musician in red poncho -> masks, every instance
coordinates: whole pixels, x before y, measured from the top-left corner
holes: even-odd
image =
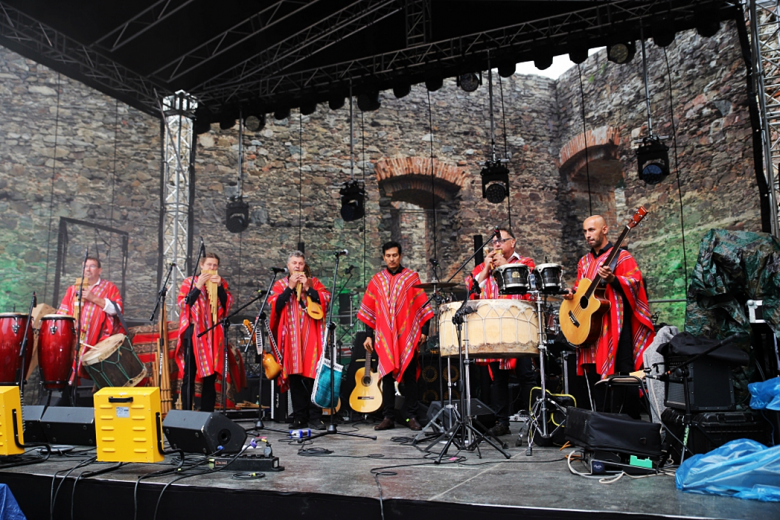
[[[520,403],[527,408],[529,403],[531,390],[535,381],[535,376],[531,357],[526,356],[518,359],[478,359],[477,364],[488,364],[492,383],[490,389],[490,403],[496,410],[497,423],[489,429],[488,433],[496,437],[511,433],[509,425],[510,400],[509,385],[510,375],[514,372],[521,383]],[[491,243],[492,249],[485,256],[484,262],[476,266],[466,281],[467,288],[473,299],[512,299],[531,300],[531,295],[524,294],[501,295],[496,281],[492,275],[495,268],[508,264],[521,264],[529,267],[529,274],[534,271],[535,264],[532,258],[522,256],[515,251],[516,241],[515,236],[509,228],[501,227],[497,229],[499,236],[494,236]],[[478,291],[474,286],[474,280],[479,286]]]
[[[192,409],[196,380],[201,380],[201,411],[213,411],[216,403],[216,384],[218,375],[222,376],[222,385],[228,380],[223,373],[224,339],[222,326],[215,327],[201,337],[197,336],[224,318],[233,302],[233,298],[229,291],[228,283],[217,274],[220,261],[215,253],[206,253],[199,264],[201,273],[196,277],[189,277],[183,282],[178,295],[177,302],[180,307],[179,340],[175,354],[179,372],[183,374],[181,396],[183,409],[188,410]],[[189,351],[190,359],[185,361],[185,354]],[[188,343],[193,348],[187,349]]]
[[[583,277],[591,279],[602,278],[600,283],[605,289],[605,297],[610,301],[610,308],[604,317],[599,338],[595,343],[577,350],[578,375],[584,374],[583,365],[594,364],[596,372],[603,378],[616,373],[626,374],[643,368],[643,352],[653,341],[655,334],[641,272],[634,258],[628,251],[621,249],[612,265],[603,265],[614,245],[607,239],[608,227],[604,218],[598,214],[586,219],[583,224],[583,233],[591,250],[579,260],[577,271],[577,285]],[[639,419],[638,393],[625,393],[622,411]],[[572,299],[576,286],[563,298]]]
[[[92,257],[87,257],[84,264],[84,277],[87,282],[88,288],[84,290],[81,296],[83,310],[80,314],[81,330],[84,343],[91,347],[112,335],[125,333],[117,314],[123,311],[123,304],[120,292],[113,283],[101,278],[102,268],[99,259]],[[58,314],[70,315],[75,317],[79,299],[76,285],[72,285],[67,290],[58,309]],[[79,377],[88,377],[83,368],[79,372]],[[82,345],[81,358],[88,347]],[[73,362],[72,383],[76,360],[74,356]]]
[[[369,354],[376,350],[379,362],[378,366],[383,388],[383,421],[374,428],[382,431],[394,427],[394,404],[395,400],[394,381],[403,382],[405,402],[409,417],[407,425],[413,430],[423,429],[416,416],[418,409],[418,396],[417,379],[418,363],[417,358],[418,344],[427,340],[429,322],[434,315],[422,290],[413,286],[421,283],[418,274],[402,266],[402,247],[397,242],[389,241],[382,246],[383,258],[387,267],[373,276],[365,292],[357,318],[366,325],[368,336],[363,345]]]
[[[309,427],[320,430],[326,427],[322,419],[322,410],[312,402],[311,397],[318,364],[323,352],[322,340],[324,323],[324,316],[317,319],[311,315],[322,316],[322,309],[326,309],[330,298],[330,293],[316,277],[306,275],[308,271],[303,251],[294,251],[289,255],[287,263],[288,276],[276,282],[272,288],[268,301],[271,311],[270,327],[282,355],[282,366],[289,381],[293,410],[293,429]],[[321,312],[316,312],[317,306]]]

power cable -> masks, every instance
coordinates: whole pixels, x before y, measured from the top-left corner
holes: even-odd
[[[508,153],[507,136],[506,123],[504,99],[502,80],[500,74],[498,78],[499,86],[500,96],[502,116],[503,136],[504,144],[504,159],[508,160]],[[511,196],[507,196],[507,207],[508,225],[509,229],[512,229],[511,209]]]
[[[56,168],[58,137],[59,116],[60,102],[60,74],[58,71],[57,78],[57,93],[55,119],[53,157],[52,161],[51,174],[50,207],[50,212],[47,235],[47,251],[46,260],[45,281],[44,296],[42,301],[47,301],[48,285],[48,278],[51,243],[51,231],[53,216],[54,194],[54,187]]]
[[[581,64],[577,64],[577,68],[580,87],[581,97],[582,120],[585,157],[586,175],[588,192],[589,210],[589,216],[594,214],[593,210],[592,201],[590,180],[589,171],[588,145],[587,141],[586,120],[585,103],[584,90],[581,72]]]
[[[430,142],[430,159],[431,181],[431,199],[433,223],[433,257],[438,260],[437,241],[437,216],[435,198],[435,181],[434,158],[434,132],[432,122],[432,107],[430,91],[426,89],[427,93],[429,122]],[[436,267],[434,264],[434,277],[436,277]]]

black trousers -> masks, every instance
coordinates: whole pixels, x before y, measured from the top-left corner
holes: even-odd
[[[186,331],[182,339],[185,355],[185,367],[182,379],[181,394],[182,410],[193,410],[195,391],[195,380],[197,372],[196,362],[191,340],[193,327],[191,325]],[[215,385],[217,373],[202,379],[201,402],[200,411],[214,411],[216,402],[216,392]]]
[[[510,409],[509,381],[512,371],[499,369],[499,362],[494,362],[489,364],[493,375],[493,380],[491,386],[491,406],[496,412],[497,422],[508,426]],[[535,381],[535,376],[531,357],[528,356],[517,359],[515,373],[520,382],[521,388],[520,397],[521,409],[526,410],[530,399],[530,393]]]
[[[402,377],[403,389],[402,393],[405,399],[405,404],[409,417],[417,418],[419,406],[419,395],[417,379],[418,355],[416,351],[411,360]],[[383,404],[383,413],[384,417],[394,417],[395,401],[395,390],[393,374],[388,374],[382,378]]]
[[[634,371],[633,351],[634,347],[631,326],[632,317],[630,311],[630,307],[626,304],[623,325],[619,339],[615,360],[615,374],[628,374]],[[611,389],[611,397],[610,402],[606,403],[604,407],[610,407],[611,401],[612,407],[603,411],[615,413],[624,413],[635,419],[640,419],[641,403],[638,389],[632,386],[616,386]],[[599,396],[603,402],[604,396]]]
[[[294,421],[301,423],[314,423],[319,422],[322,418],[322,409],[315,405],[311,400],[314,383],[314,379],[303,376],[299,374],[294,374],[289,376],[289,380],[292,404],[293,408],[292,412]]]

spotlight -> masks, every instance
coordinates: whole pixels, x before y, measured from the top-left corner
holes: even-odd
[[[544,70],[548,68],[552,65],[553,61],[553,54],[547,45],[543,47],[539,47],[535,50],[534,55],[534,64],[536,68],[540,70]]]
[[[396,98],[400,99],[406,96],[410,93],[411,89],[411,84],[400,84],[393,87],[393,93]]]
[[[481,83],[481,78],[474,73],[467,73],[457,77],[457,83],[460,88],[466,92],[470,93],[476,91]]]
[[[494,204],[501,203],[509,194],[509,172],[507,168],[498,161],[493,162],[487,161],[480,174],[482,177],[482,190],[483,198]]]
[[[308,101],[303,103],[302,103],[300,107],[300,111],[302,115],[307,116],[313,114],[316,110],[317,106],[316,102],[312,101]]]
[[[668,147],[661,142],[659,138],[657,136],[645,138],[636,151],[639,178],[649,184],[653,185],[662,182],[670,173],[668,153]]]
[[[261,114],[255,115],[250,115],[244,119],[244,125],[246,129],[252,132],[256,132],[264,128],[266,122],[265,118],[265,114]]]
[[[433,92],[439,90],[443,85],[443,79],[440,77],[436,78],[430,78],[425,81],[425,85],[428,91]]]
[[[236,119],[228,116],[223,115],[221,119],[220,120],[219,125],[221,130],[228,130],[232,128],[236,123]]]
[[[670,45],[675,39],[674,21],[668,17],[660,17],[653,20],[652,32],[652,36],[654,44],[660,47],[664,48]]]
[[[695,11],[696,29],[698,34],[703,37],[712,37],[720,30],[720,23],[717,11],[713,8],[709,9],[703,8]]]
[[[367,111],[375,111],[379,109],[381,105],[379,98],[379,91],[370,91],[365,93],[357,95],[357,105],[360,110],[364,112]]]
[[[345,103],[345,97],[343,96],[335,95],[328,100],[329,108],[334,111],[339,109],[343,107]]]
[[[365,191],[358,181],[346,182],[339,192],[341,196],[341,208],[340,213],[344,221],[348,222],[360,219],[364,216],[365,212],[364,204],[365,198]]]
[[[290,109],[291,108],[288,107],[284,108],[279,108],[274,111],[274,119],[278,120],[282,120],[287,119],[290,115]]]
[[[636,52],[636,45],[634,41],[629,41],[625,42],[617,43],[607,47],[608,60],[618,64],[624,64],[632,60]]]
[[[234,233],[239,233],[247,229],[249,222],[249,205],[240,197],[236,198],[231,198],[227,204],[226,209],[226,226],[229,232]]]
[[[498,73],[500,77],[506,78],[511,77],[515,73],[516,69],[516,64],[513,62],[507,62],[498,65]]]
[[[571,41],[568,54],[571,61],[576,64],[580,64],[587,61],[589,49],[586,37],[580,36],[578,37],[574,37]]]

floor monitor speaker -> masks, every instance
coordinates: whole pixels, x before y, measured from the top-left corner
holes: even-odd
[[[163,431],[171,447],[191,453],[213,454],[219,451],[223,453],[238,453],[242,448],[247,436],[245,429],[217,412],[207,412],[176,410],[170,410],[163,422]]]

